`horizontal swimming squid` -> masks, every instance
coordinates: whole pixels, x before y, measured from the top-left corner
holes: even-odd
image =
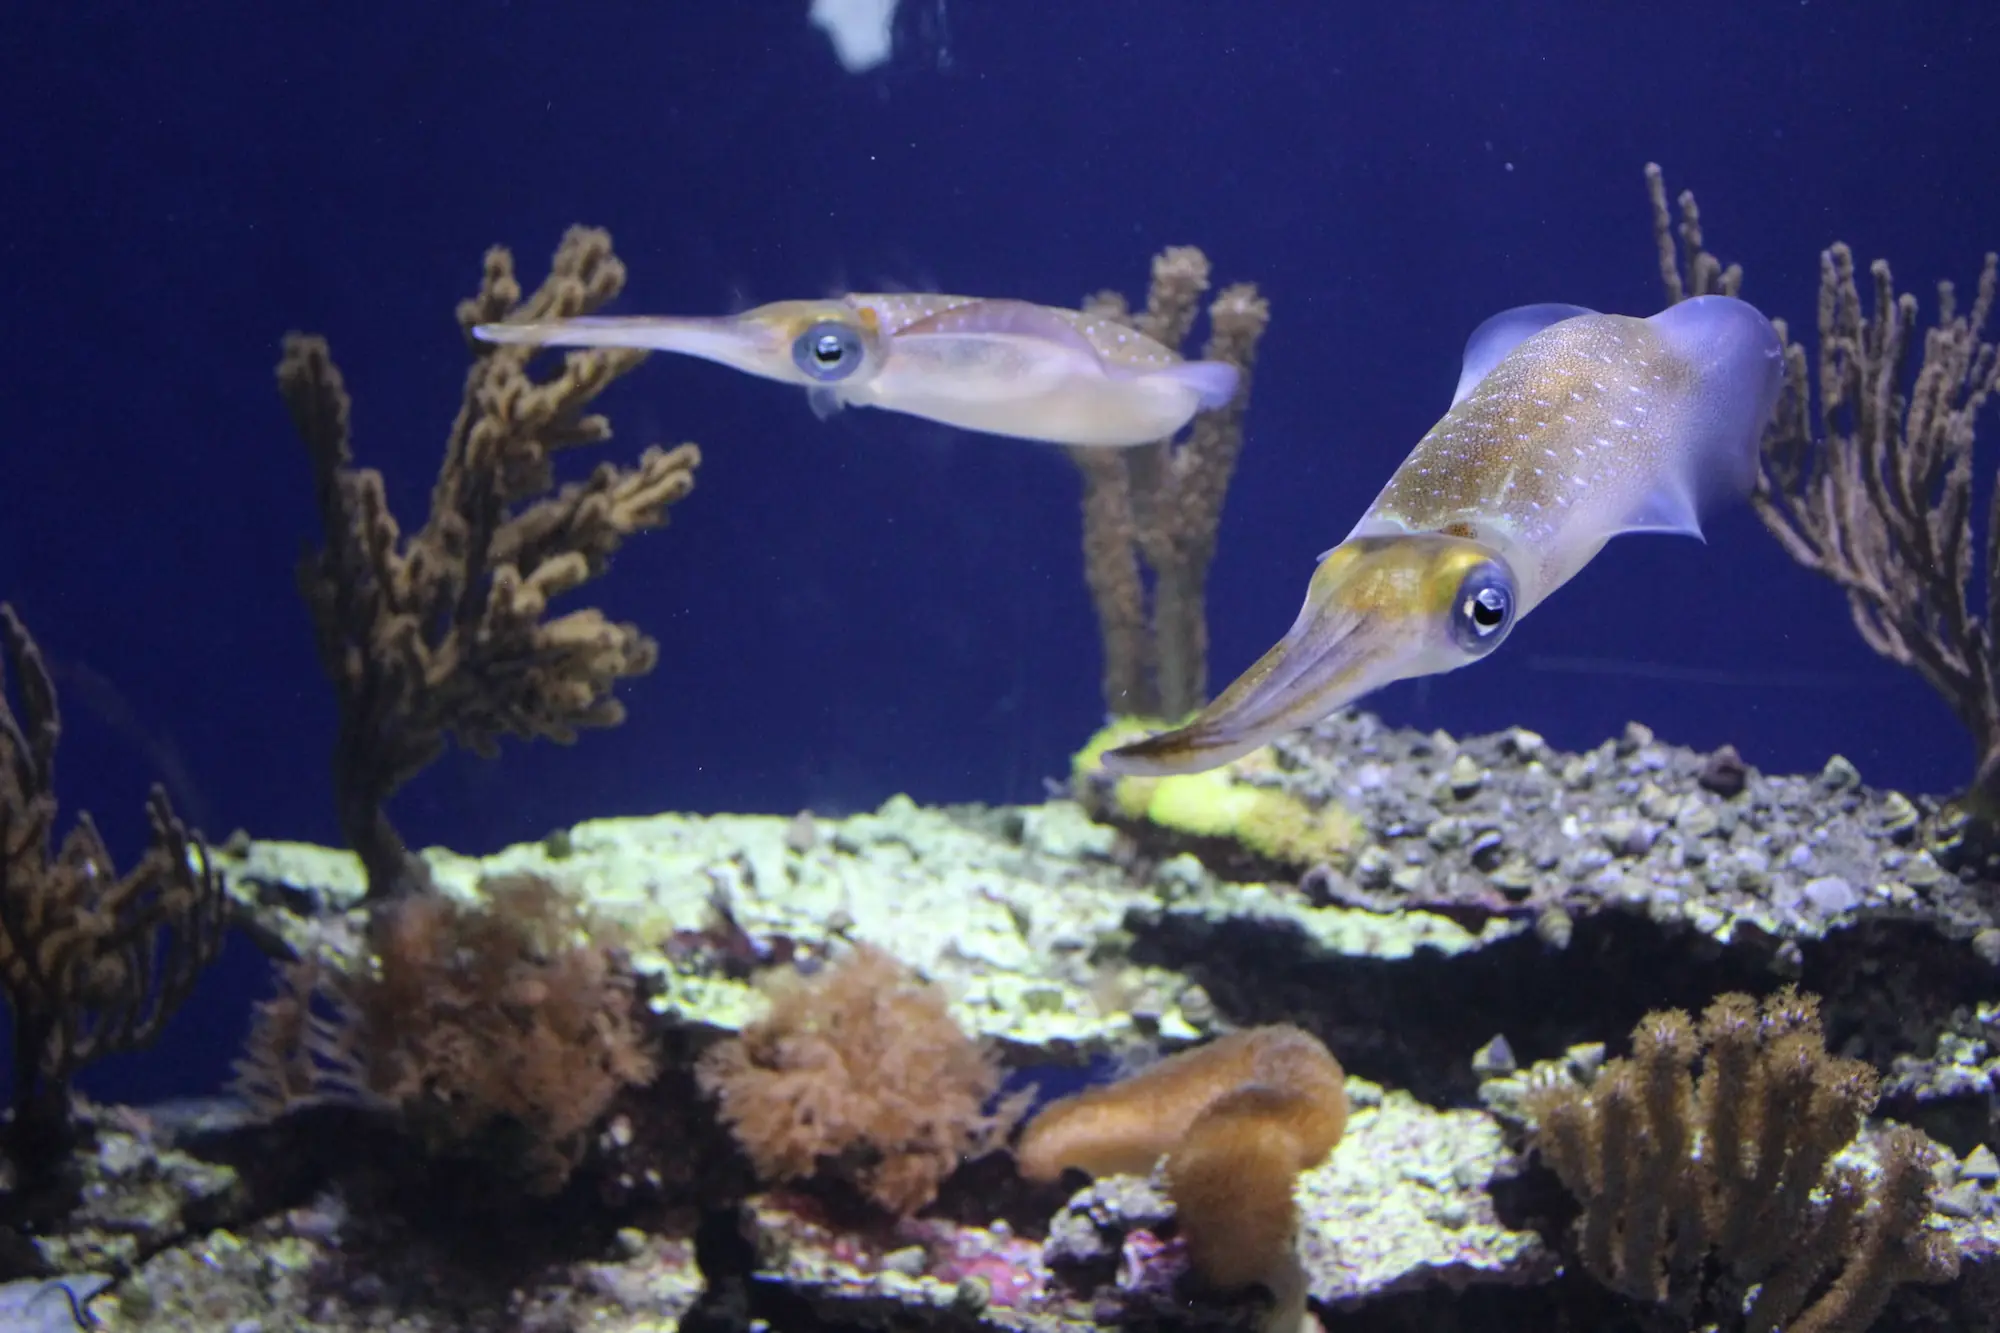
[[[757,376],[806,388],[813,408],[822,418],[844,406],[877,406],[977,432],[1070,445],[1134,446],[1172,435],[1202,409],[1224,406],[1237,394],[1238,368],[1224,361],[1191,361],[1117,320],[1016,300],[921,294],[853,294],[830,300],[776,302],[725,317],[591,317],[477,325],[474,336],[496,343],[640,348],[695,356]]]

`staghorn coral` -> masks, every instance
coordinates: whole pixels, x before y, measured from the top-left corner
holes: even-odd
[[[1296,1324],[1303,1313],[1303,1280],[1294,1250],[1297,1219],[1292,1189],[1299,1173],[1322,1163],[1344,1134],[1348,1109],[1343,1069],[1316,1037],[1288,1024],[1237,1032],[1168,1058],[1130,1078],[1051,1103],[1029,1124],[1015,1152],[1022,1175],[1046,1181],[1073,1167],[1094,1175],[1149,1174],[1164,1154],[1167,1190],[1195,1272],[1221,1288],[1263,1283],[1278,1297],[1277,1322]]]
[[[1898,1282],[1947,1280],[1958,1268],[1945,1238],[1928,1234],[1933,1146],[1919,1132],[1898,1126],[1885,1137],[1879,1176],[1836,1160],[1875,1101],[1878,1083],[1869,1065],[1826,1053],[1816,999],[1787,987],[1758,1006],[1748,995],[1726,994],[1709,1005],[1698,1028],[1679,1010],[1649,1013],[1633,1032],[1633,1056],[1608,1062],[1589,1087],[1544,1081],[1525,1098],[1542,1156],[1583,1205],[1577,1245],[1587,1271],[1618,1292],[1752,1333],[1858,1333],[1874,1320]]]
[[[524,301],[506,249],[489,250],[479,293],[456,311],[474,357],[423,528],[405,539],[387,506],[380,473],[352,465],[349,397],[324,339],[290,333],[277,372],[280,388],[312,461],[326,546],[301,561],[298,583],[314,619],[320,658],[338,693],[341,717],[333,770],[342,831],[367,868],[372,897],[423,884],[423,870],[384,813],[386,800],[441,753],[446,738],[487,757],[503,734],[571,743],[579,728],[617,725],[624,708],[611,694],[618,680],[651,670],[658,645],[633,625],[611,623],[593,608],[544,619],[552,600],[600,573],[626,537],[665,524],[669,507],[689,494],[700,454],[694,445],[648,449],[632,469],[601,463],[588,478],[551,494],[553,453],[609,438],[609,423],[586,410],[592,399],[645,356],[629,350],[571,351],[551,376],[529,374],[532,349],[476,343],[468,331],[478,322],[569,317],[594,310],[617,293],[625,275],[605,231],[572,227],[557,250],[548,279]]]
[[[943,992],[879,948],[862,944],[815,976],[783,971],[768,978],[768,1014],[703,1053],[696,1070],[701,1089],[719,1100],[723,1118],[765,1181],[799,1180],[825,1168],[850,1179],[871,1201],[896,1214],[912,1214],[929,1203],[962,1158],[983,1154],[1004,1141],[1033,1090],[986,1109],[1002,1079],[989,1053],[963,1032],[951,1015]]]
[[[1207,701],[1206,575],[1214,554],[1221,507],[1240,451],[1257,345],[1269,321],[1269,304],[1247,283],[1225,288],[1209,306],[1210,336],[1201,356],[1231,363],[1242,373],[1241,386],[1228,406],[1198,414],[1179,441],[1169,439],[1131,449],[1068,449],[1082,476],[1085,574],[1099,619],[1105,659],[1103,690],[1107,710],[1116,716],[1179,718]],[[1084,304],[1090,314],[1122,320],[1169,348],[1180,349],[1190,333],[1200,299],[1209,287],[1210,264],[1198,247],[1169,247],[1154,259],[1147,309],[1135,317],[1115,290],[1099,293]]]
[[[155,785],[146,802],[152,842],[137,864],[122,876],[88,813],[52,848],[55,818],[54,757],[61,730],[57,694],[35,641],[10,606],[0,602],[0,643],[22,701],[18,716],[7,701],[6,670],[0,670],[0,974],[14,1019],[15,1106],[10,1133],[17,1163],[30,1171],[54,1166],[69,1136],[69,1079],[81,1067],[107,1055],[143,1047],[155,1040],[220,949],[229,920],[228,900],[199,834],[189,832],[175,815],[164,789]]]
[[[1872,309],[1864,306],[1850,249],[1838,241],[1820,254],[1816,415],[1805,348],[1790,339],[1786,321],[1773,320],[1785,347],[1786,385],[1765,440],[1753,501],[1760,518],[1797,562],[1833,580],[1847,595],[1854,623],[1866,642],[1880,655],[1918,672],[1945,700],[1973,736],[1978,755],[1969,806],[1986,824],[2000,820],[2000,652],[1992,638],[2000,617],[2000,522],[1989,522],[1985,555],[1986,607],[1973,606],[1972,477],[1976,419],[2000,384],[2000,347],[1984,338],[2000,281],[2000,255],[1987,253],[1970,310],[1960,310],[1952,282],[1939,282],[1936,320],[1923,334],[1915,378],[1906,375],[1917,330],[1918,304],[1913,294],[1896,292],[1887,262],[1871,264]],[[1680,249],[1660,167],[1645,167],[1662,277],[1669,303],[1712,292],[1735,295],[1742,283],[1740,266],[1724,266],[1704,248],[1699,213],[1692,191],[1678,196]],[[1992,518],[2000,519],[2000,489],[1994,490]]]
[[[634,988],[613,933],[571,897],[542,877],[515,875],[485,880],[476,907],[441,894],[411,895],[379,906],[368,921],[373,958],[351,974],[323,958],[308,957],[281,969],[279,993],[261,1004],[233,1088],[267,1118],[306,1102],[336,1100],[390,1106],[436,1152],[490,1151],[534,1194],[552,1194],[564,1185],[588,1144],[588,1135],[623,1088],[651,1083],[658,1065],[635,1009]]]

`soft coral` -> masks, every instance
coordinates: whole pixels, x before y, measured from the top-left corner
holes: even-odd
[[[878,948],[862,943],[844,958],[810,977],[788,969],[768,981],[769,1013],[703,1054],[698,1069],[700,1085],[720,1101],[722,1116],[765,1180],[808,1178],[824,1164],[850,1177],[869,1198],[897,1214],[912,1213],[929,1203],[961,1159],[998,1145],[1019,1115],[1019,1105],[1011,1100],[990,1113],[985,1108],[1002,1080],[993,1058],[954,1022],[942,991]]]

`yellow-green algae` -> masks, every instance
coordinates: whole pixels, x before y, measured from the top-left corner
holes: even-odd
[[[658,979],[657,1011],[715,1027],[736,1028],[762,1009],[754,986],[675,963],[669,947],[676,937],[715,929],[718,904],[755,941],[786,939],[815,944],[837,937],[873,942],[946,986],[959,1021],[973,1033],[1040,1048],[1103,1048],[1131,1037],[1136,1020],[1104,997],[1139,992],[1171,996],[1186,984],[1164,968],[1130,968],[1126,984],[1107,988],[1096,946],[1117,931],[1127,911],[1157,899],[1108,859],[1116,835],[1067,801],[1019,810],[1016,840],[895,796],[876,812],[835,821],[800,817],[667,815],[587,821],[571,830],[558,857],[544,839],[476,859],[435,847],[422,853],[441,892],[477,902],[481,880],[531,872],[579,896],[628,942],[636,970]],[[348,854],[300,844],[254,842],[216,858],[237,897],[254,901],[262,884],[309,890],[334,911],[358,905],[365,884],[358,863]],[[1169,1005],[1148,1024],[1170,1040],[1192,1040],[1201,1033]],[[298,948],[310,944],[307,923],[267,911],[259,914]]]
[[[559,838],[518,844],[481,859],[433,848],[423,852],[440,892],[477,902],[482,880],[506,874],[536,873],[581,898],[625,942],[636,969],[654,982],[656,1011],[685,1021],[732,1031],[762,1012],[759,992],[670,946],[718,927],[718,904],[751,940],[820,946],[839,938],[872,942],[946,986],[959,1022],[975,1034],[1056,1056],[1116,1049],[1138,1036],[1183,1043],[1203,1036],[1211,1016],[1206,997],[1176,970],[1130,962],[1128,924],[1171,912],[1213,920],[1245,916],[1299,929],[1328,953],[1398,959],[1423,948],[1460,953],[1485,941],[1438,914],[1315,907],[1291,885],[1225,884],[1188,857],[1170,858],[1141,883],[1115,857],[1119,835],[1069,800],[956,816],[897,796],[877,811],[845,818],[665,815],[588,821]],[[358,906],[366,883],[353,855],[305,844],[252,841],[215,855],[219,870],[265,928],[303,951],[326,937],[282,904],[303,899],[340,913]]]
[[[1268,745],[1218,768],[1198,773],[1157,777],[1123,776],[1108,781],[1109,810],[1124,820],[1148,822],[1160,828],[1195,837],[1231,839],[1267,861],[1304,868],[1323,863],[1346,865],[1367,836],[1362,820],[1337,801],[1316,806],[1260,777],[1276,773],[1273,753]],[[1104,751],[1170,725],[1156,720],[1118,718],[1096,733],[1072,759],[1072,775],[1081,782],[1105,782],[1101,761]]]
[[[1336,1302],[1397,1287],[1419,1277],[1445,1273],[1461,1283],[1479,1273],[1553,1271],[1554,1260],[1535,1231],[1511,1229],[1498,1217],[1489,1185],[1519,1170],[1519,1158],[1505,1146],[1499,1125],[1479,1111],[1438,1109],[1350,1075],[1348,1089],[1352,1109],[1344,1140],[1321,1166],[1302,1174],[1296,1191],[1301,1215],[1300,1252],[1315,1298]]]

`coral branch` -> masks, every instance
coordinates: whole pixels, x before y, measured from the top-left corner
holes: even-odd
[[[690,492],[700,455],[694,445],[648,449],[632,470],[602,463],[587,479],[551,494],[553,452],[608,439],[607,420],[586,410],[596,395],[645,356],[624,349],[572,351],[553,375],[538,379],[527,370],[534,349],[473,342],[469,329],[479,322],[566,317],[593,311],[621,289],[624,271],[603,231],[574,227],[564,238],[544,285],[523,301],[507,250],[489,250],[480,291],[456,312],[475,357],[423,528],[405,540],[387,505],[380,473],[354,466],[350,446],[350,399],[322,338],[288,334],[277,379],[313,465],[326,547],[301,561],[298,584],[314,618],[321,660],[338,693],[341,720],[333,767],[343,832],[368,869],[371,897],[421,883],[424,875],[383,811],[389,796],[442,752],[447,736],[478,755],[491,756],[502,734],[572,743],[580,728],[617,725],[625,714],[613,691],[619,679],[647,673],[656,662],[657,644],[633,625],[613,623],[587,607],[545,620],[551,600],[598,575],[627,536],[665,524],[668,509]]]
[[[222,882],[210,868],[204,843],[177,819],[163,789],[155,786],[146,802],[152,842],[136,865],[122,876],[88,814],[52,849],[55,818],[54,756],[61,729],[57,697],[36,643],[9,605],[0,604],[0,643],[22,702],[18,716],[5,697],[6,671],[0,669],[0,974],[14,1018],[15,1116],[11,1131],[16,1160],[25,1167],[49,1167],[59,1160],[69,1132],[69,1079],[80,1067],[108,1055],[142,1047],[154,1041],[220,949],[230,915]]]
[[[1241,371],[1241,388],[1228,405],[1198,414],[1183,437],[1125,450],[1073,448],[1068,451],[1082,473],[1085,575],[1098,613],[1105,661],[1104,696],[1108,711],[1123,716],[1180,716],[1206,701],[1206,574],[1214,554],[1222,504],[1243,442],[1243,422],[1257,346],[1269,319],[1268,304],[1250,283],[1226,288],[1209,307],[1210,335],[1202,357],[1231,363]],[[1135,317],[1117,292],[1100,293],[1085,304],[1090,313],[1123,320],[1165,346],[1178,349],[1186,341],[1209,282],[1209,262],[1197,247],[1170,247],[1155,258],[1147,309]]]
[[[1786,384],[1766,439],[1753,502],[1764,523],[1797,562],[1831,579],[1846,592],[1855,626],[1876,653],[1916,671],[1940,693],[1973,736],[1979,759],[1968,805],[1988,823],[2000,817],[2000,662],[1992,639],[2000,598],[2000,525],[1987,532],[1985,616],[1973,609],[1972,476],[1976,418],[2000,385],[2000,349],[1983,334],[2000,284],[2000,255],[1987,254],[1971,309],[1961,312],[1952,283],[1939,282],[1937,321],[1922,333],[1922,355],[1912,380],[1906,373],[1919,326],[1916,297],[1896,291],[1888,264],[1878,259],[1868,269],[1872,298],[1864,302],[1850,249],[1837,241],[1820,255],[1818,409],[1815,415],[1806,351],[1774,320],[1785,347]],[[1646,172],[1664,286],[1669,300],[1740,288],[1741,269],[1722,266],[1704,247],[1693,193],[1680,194],[1679,256],[1660,169],[1649,163]]]

